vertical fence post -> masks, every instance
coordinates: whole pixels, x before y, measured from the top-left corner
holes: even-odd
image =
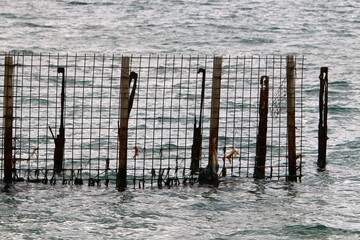
[[[213,72],[212,95],[211,109],[210,130],[209,155],[209,164],[212,170],[212,172],[217,174],[218,166],[218,140],[219,120],[220,104],[221,82],[222,61],[222,57],[215,57],[214,60],[213,67],[214,71]]]
[[[12,138],[13,116],[13,58],[9,56],[5,56],[5,65],[4,88],[4,183],[8,184],[12,183],[12,171],[13,167],[12,156],[12,142],[13,136]]]
[[[294,56],[287,56],[287,66],[286,70],[287,80],[287,126],[288,148],[288,175],[289,173],[288,180],[291,181],[297,181],[296,158],[296,137],[295,114],[295,65]]]
[[[201,156],[202,140],[202,117],[204,101],[205,91],[206,70],[203,68],[199,68],[198,70],[198,74],[202,73],[201,95],[201,97],[199,122],[198,128],[196,125],[196,117],[195,115],[194,123],[193,142],[191,154],[191,163],[190,167],[191,171],[191,175],[196,174],[194,173],[199,172],[200,160]]]
[[[59,134],[55,137],[53,137],[55,145],[54,156],[54,174],[60,174],[63,169],[64,157],[65,137],[64,117],[65,101],[65,68],[59,66],[57,72],[62,74],[61,91],[61,110],[60,121]]]
[[[123,191],[127,186],[127,180],[126,182],[127,174],[127,159],[128,137],[128,130],[129,108],[129,99],[130,77],[130,58],[126,56],[122,56],[121,71],[120,96],[120,125],[118,130],[119,150],[119,157],[117,178],[116,185],[118,190]]]
[[[320,79],[320,84],[319,107],[319,118],[318,141],[318,160],[317,165],[319,169],[325,169],[326,165],[326,149],[328,137],[327,136],[327,126],[328,104],[328,68],[326,67],[321,67],[319,79]]]
[[[258,179],[265,178],[265,172],[266,152],[266,148],[267,128],[268,106],[269,84],[269,76],[261,76],[261,81],[260,79],[261,85],[260,95],[259,112],[259,119],[260,117],[257,137],[256,150],[255,165],[254,174],[254,178]]]
[[[216,184],[218,181],[218,176],[217,174],[219,166],[218,165],[218,137],[219,123],[220,101],[221,83],[222,61],[222,57],[214,57],[213,68],[212,90],[211,105],[210,131],[209,146],[209,160],[207,168],[202,172],[200,172],[199,177],[199,182],[211,182]]]

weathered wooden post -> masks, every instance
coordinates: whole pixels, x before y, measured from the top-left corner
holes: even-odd
[[[287,127],[288,149],[288,181],[297,181],[296,150],[296,137],[295,114],[295,65],[294,56],[287,56],[287,66],[286,70],[287,80]]]
[[[12,143],[13,135],[12,137],[13,119],[13,58],[9,56],[5,56],[5,63],[4,86],[4,182],[11,185],[12,181],[13,162],[12,155]]]
[[[321,67],[319,79],[320,79],[320,84],[319,107],[319,118],[318,141],[318,160],[317,165],[320,170],[321,170],[325,169],[326,165],[326,150],[328,137],[327,134],[327,127],[328,105],[328,68],[326,67]]]
[[[127,186],[127,159],[128,137],[128,131],[129,109],[129,99],[130,77],[130,58],[126,56],[122,56],[121,72],[120,95],[120,125],[118,130],[119,150],[119,157],[117,179],[116,184],[118,191],[124,191]]]
[[[219,121],[220,103],[221,81],[222,61],[222,57],[214,57],[213,68],[212,90],[211,105],[210,133],[209,144],[209,159],[208,166],[200,171],[199,178],[199,182],[208,182],[216,184],[218,183],[218,174],[217,174],[219,166],[218,163],[218,139]]]
[[[269,84],[269,76],[262,76],[260,81],[261,85],[260,95],[259,112],[259,119],[260,117],[257,137],[256,150],[255,165],[254,174],[254,178],[258,179],[265,178],[265,173],[266,151],[266,146],[267,130],[268,106]]]

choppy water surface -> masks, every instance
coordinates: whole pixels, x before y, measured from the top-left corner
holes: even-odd
[[[38,185],[22,183],[15,186],[18,192],[0,195],[0,233],[3,239],[171,239],[353,239],[360,238],[360,185],[358,160],[360,155],[359,106],[360,102],[358,77],[360,73],[360,2],[356,0],[332,1],[313,1],[309,0],[291,1],[276,0],[272,1],[214,1],[206,0],[104,1],[87,0],[81,1],[60,0],[20,1],[3,0],[0,12],[0,51],[22,51],[38,53],[93,53],[146,55],[150,54],[189,55],[254,55],[293,54],[306,56],[305,89],[304,176],[301,183],[289,184],[282,182],[255,182],[251,179],[227,179],[217,188],[196,185],[167,189],[130,190],[121,194],[113,189],[80,187]],[[329,135],[328,167],[326,172],[316,172],[318,78],[320,66],[328,66],[330,70]]]

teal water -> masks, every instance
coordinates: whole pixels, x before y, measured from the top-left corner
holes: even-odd
[[[313,1],[309,0],[287,1],[279,0],[267,1],[213,1],[209,0],[99,1],[91,0],[77,1],[63,0],[15,1],[3,0],[0,12],[0,51],[39,53],[93,53],[146,55],[150,54],[187,55],[255,55],[292,54],[306,57],[306,70],[304,74],[304,165],[302,182],[290,184],[283,182],[255,182],[251,179],[228,178],[217,188],[206,186],[184,186],[168,189],[129,190],[121,194],[113,189],[40,185],[21,183],[15,185],[17,192],[0,194],[0,239],[355,239],[360,238],[360,184],[358,159],[360,155],[359,107],[360,103],[358,77],[360,73],[360,2],[356,0],[332,1]],[[319,69],[323,66],[329,66],[329,139],[327,172],[317,172],[316,167]]]

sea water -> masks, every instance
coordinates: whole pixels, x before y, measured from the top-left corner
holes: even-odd
[[[360,167],[358,162],[360,154],[360,94],[359,79],[360,71],[360,0],[296,0],[254,0],[250,1],[238,0],[148,0],[83,0],[79,1],[63,0],[14,1],[1,0],[0,19],[0,52],[52,53],[122,54],[145,55],[216,55],[220,56],[283,55],[306,56],[304,79],[304,136],[303,177],[301,183],[289,183],[282,181],[257,182],[252,179],[227,178],[217,187],[192,185],[159,189],[117,191],[113,188],[104,188],[18,183],[12,193],[0,193],[0,239],[355,239],[360,238]],[[325,172],[317,172],[317,144],[319,73],[322,66],[329,67],[329,101],[328,164]]]

